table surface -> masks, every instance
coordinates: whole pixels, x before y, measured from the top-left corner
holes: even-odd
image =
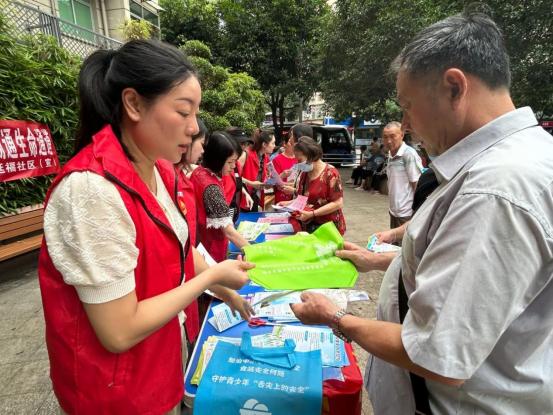
[[[185,397],[193,398],[197,391],[197,386],[190,383],[192,377],[196,369],[203,345],[209,336],[240,337],[245,330],[249,331],[252,336],[267,333],[273,331],[273,326],[264,326],[252,328],[244,321],[220,333],[210,324],[206,321],[213,316],[212,307],[221,302],[215,299],[211,304],[205,317],[187,368],[185,375]],[[249,212],[240,214],[237,224],[242,220],[257,221],[258,218],[266,216],[264,212]],[[238,292],[242,295],[246,295],[261,291],[265,291],[263,287],[252,285],[247,285]],[[255,243],[259,243],[265,241],[265,235],[263,234],[256,239]],[[230,254],[232,256],[232,243],[229,248]],[[301,325],[301,323],[286,323],[294,325]]]
[[[260,218],[265,217],[267,212],[244,212],[240,213],[239,217],[235,225],[236,228],[241,221],[245,221],[256,222]],[[229,242],[229,257],[233,257],[242,251],[231,242]],[[265,242],[265,235],[263,232],[256,240],[251,243],[258,243]],[[291,232],[292,233],[282,233],[288,235],[292,235],[295,233]]]
[[[209,336],[215,335],[229,337],[241,337],[243,330],[249,330],[254,335],[267,333],[272,331],[273,326],[263,326],[254,328],[250,328],[245,321],[220,333],[216,331],[214,327],[206,321],[213,316],[212,307],[221,302],[215,299],[210,306],[204,320],[185,374],[185,395],[192,397],[196,395],[197,386],[189,383],[196,369],[203,344]],[[246,212],[240,214],[236,226],[242,221],[248,221],[257,222],[258,219],[266,216],[266,212]],[[240,294],[245,295],[265,290],[261,287],[251,285],[247,285],[239,291]],[[231,243],[229,245],[229,257],[241,251]],[[253,243],[260,243],[265,241],[265,234],[261,234]]]

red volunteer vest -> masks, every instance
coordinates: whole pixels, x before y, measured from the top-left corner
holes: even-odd
[[[109,352],[102,346],[92,328],[74,287],[66,284],[50,258],[47,245],[43,239],[39,260],[39,277],[46,327],[46,340],[50,361],[50,373],[54,391],[63,410],[69,414],[163,414],[176,406],[183,396],[183,380],[180,329],[177,316],[128,351],[118,354]],[[110,126],[106,126],[93,137],[93,141],[68,162],[54,181],[46,198],[46,205],[52,191],[64,177],[74,172],[90,171],[108,179],[116,186],[136,228],[136,246],[140,250],[135,272],[136,294],[139,301],[161,294],[178,286],[185,275],[193,275],[194,266],[189,243],[182,247],[157,201],[135,171]],[[177,184],[175,173],[171,163],[161,161],[157,167],[170,194],[176,194]],[[194,325],[194,313],[188,310],[187,327]],[[188,333],[190,340],[197,335],[197,326],[194,333]],[[198,326],[196,307],[195,324]]]
[[[222,182],[216,175],[202,166],[198,166],[193,172],[190,179],[193,183],[196,196],[197,210],[197,219],[198,239],[204,246],[215,261],[220,262],[226,259],[228,247],[228,241],[222,229],[207,228],[207,218],[203,195],[206,188],[210,185],[217,185],[221,190],[221,192],[224,196],[224,190]]]
[[[252,149],[247,149],[247,155],[242,172],[242,177],[250,181],[256,181],[258,173],[260,166],[260,162],[259,155]],[[267,177],[267,166],[270,160],[268,156],[264,154],[264,169],[263,169],[261,181],[264,182]],[[260,203],[262,210],[264,207],[264,193],[262,189],[261,191]],[[249,186],[245,186],[250,194],[253,194],[256,190]]]
[[[177,200],[179,208],[186,218],[188,225],[191,245],[195,247],[197,246],[197,217],[195,195],[193,183],[191,181],[186,175],[184,171],[180,170],[178,174],[179,180],[178,198]]]

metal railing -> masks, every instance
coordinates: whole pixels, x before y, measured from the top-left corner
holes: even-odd
[[[6,4],[2,11],[12,26],[17,35],[24,35],[40,33],[53,36],[57,41],[59,45],[63,47],[71,53],[84,58],[97,49],[116,49],[120,47],[122,43],[114,39],[102,35],[59,18],[35,8],[13,1]]]

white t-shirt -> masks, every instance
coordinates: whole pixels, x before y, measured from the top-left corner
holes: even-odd
[[[404,143],[403,142],[395,156],[388,155],[387,173],[390,205],[390,213],[394,216],[400,218],[413,216],[412,206],[414,195],[414,189],[411,183],[416,183],[421,175],[422,166],[422,162],[415,150]]]
[[[64,178],[53,191],[44,215],[44,233],[50,256],[55,266],[67,284],[74,286],[81,301],[90,304],[104,303],[127,295],[135,289],[134,271],[136,267],[139,251],[135,244],[136,230],[133,222],[115,185],[103,177],[91,172],[75,172]],[[156,199],[184,247],[188,237],[188,229],[187,224],[180,214],[156,169],[155,170],[157,189]]]

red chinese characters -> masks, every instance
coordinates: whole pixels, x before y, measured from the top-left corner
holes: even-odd
[[[28,121],[0,120],[0,182],[8,181],[57,173],[60,169],[59,162],[50,131],[46,125]]]

